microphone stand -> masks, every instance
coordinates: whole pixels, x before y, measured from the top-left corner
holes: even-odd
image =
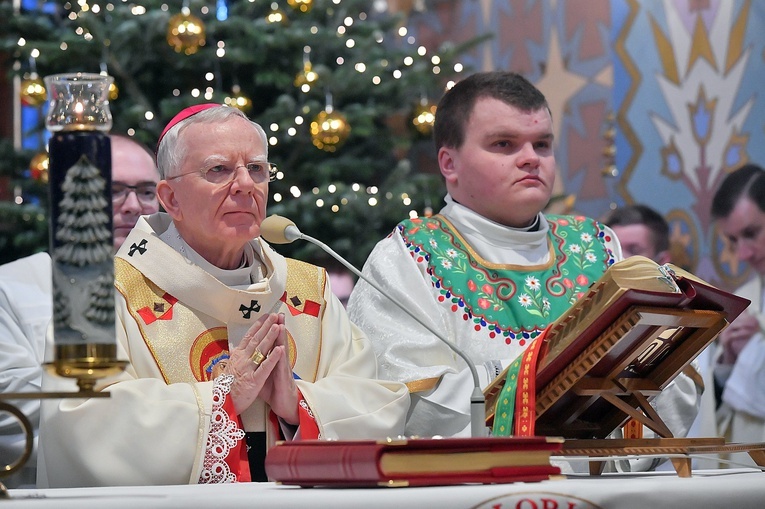
[[[288,243],[298,239],[305,240],[316,245],[329,254],[356,275],[362,279],[387,298],[403,311],[449,347],[453,351],[459,355],[465,362],[470,370],[473,379],[474,387],[471,395],[470,406],[471,437],[484,437],[488,435],[485,423],[485,398],[480,386],[480,381],[474,363],[464,352],[438,332],[407,309],[396,300],[389,296],[382,288],[369,278],[365,277],[362,273],[326,244],[312,237],[301,232],[294,223],[290,222],[284,229],[284,236]]]

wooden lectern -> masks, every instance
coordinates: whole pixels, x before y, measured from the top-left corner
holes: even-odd
[[[648,402],[659,393],[680,373],[690,369],[690,363],[732,321],[748,306],[749,301],[711,286],[685,271],[669,264],[660,266],[645,257],[632,257],[612,266],[569,311],[550,326],[540,351],[536,369],[535,434],[566,437],[562,454],[593,457],[626,454],[685,454],[703,451],[709,453],[747,450],[758,465],[765,465],[765,444],[753,444],[749,450],[738,444],[725,444],[722,438],[696,439],[674,439],[671,432]],[[642,423],[663,438],[644,440],[603,440],[613,431],[626,423],[630,418]],[[487,422],[492,423],[497,400],[505,382],[506,371],[486,389]],[[672,460],[679,475],[690,475],[690,459]],[[593,459],[590,472],[599,472],[603,463]]]

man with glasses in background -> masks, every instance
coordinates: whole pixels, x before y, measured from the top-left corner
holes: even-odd
[[[149,215],[159,211],[159,203],[157,199],[156,189],[159,178],[153,155],[146,147],[125,136],[119,135],[111,135],[112,163],[112,192],[114,243],[115,251],[119,249],[127,236],[135,225],[141,215]]]
[[[46,333],[52,315],[51,262],[48,253],[42,252],[0,266],[0,392],[39,392],[41,388]],[[112,190],[114,241],[115,252],[119,248],[141,215],[155,213],[160,209],[155,190],[159,177],[153,155],[147,147],[126,136],[110,134],[112,161]],[[23,450],[25,439],[14,417],[7,414],[0,414],[0,457],[3,464],[20,456]],[[34,456],[22,470],[2,481],[8,488],[35,485],[36,461]],[[40,401],[35,399],[12,402],[25,414],[36,429],[39,421]]]

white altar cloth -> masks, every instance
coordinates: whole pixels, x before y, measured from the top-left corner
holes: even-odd
[[[114,509],[200,507],[268,507],[376,509],[432,508],[519,509],[651,508],[745,508],[760,509],[765,507],[765,473],[751,469],[696,470],[691,478],[679,478],[672,472],[655,472],[636,474],[605,474],[601,476],[577,476],[535,483],[521,483],[494,485],[469,485],[442,487],[345,489],[335,488],[302,488],[266,483],[258,484],[158,486],[52,489],[10,489],[11,500],[0,500],[0,509],[20,508],[65,509],[110,508]]]

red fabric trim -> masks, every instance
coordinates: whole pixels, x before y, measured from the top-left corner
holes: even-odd
[[[301,439],[318,439],[320,435],[318,425],[313,412],[304,398],[298,389],[298,396],[299,400],[298,403],[299,423]]]
[[[320,305],[316,302],[310,300],[305,302],[304,309],[304,313],[314,317],[318,317],[320,309]]]
[[[523,358],[519,373],[516,395],[514,426],[514,436],[534,436],[536,415],[535,411],[536,401],[536,370],[541,346],[545,343],[544,339],[550,329],[549,325],[531,344],[523,354]]]
[[[237,440],[237,445],[230,449],[228,456],[224,460],[229,467],[231,471],[236,477],[236,482],[251,482],[251,478],[248,458],[246,444],[246,439]],[[223,405],[223,409],[232,421],[236,422],[239,429],[245,429],[238,414],[236,414],[234,405],[233,398],[226,397]]]
[[[285,291],[280,300],[282,302],[286,305],[292,316],[296,316],[302,314],[307,314],[314,317],[318,317],[321,307],[319,303],[309,300],[304,303],[302,311],[288,302],[287,301],[287,294]]]
[[[179,300],[168,293],[165,293],[162,298],[171,306],[162,314],[158,316],[154,310],[147,306],[136,311],[146,324],[148,325],[157,320],[171,320],[173,315],[173,305]]]
[[[279,417],[271,409],[268,414],[269,423],[272,431],[273,429],[278,436],[278,440],[284,440],[285,438],[283,431],[279,422]]]

